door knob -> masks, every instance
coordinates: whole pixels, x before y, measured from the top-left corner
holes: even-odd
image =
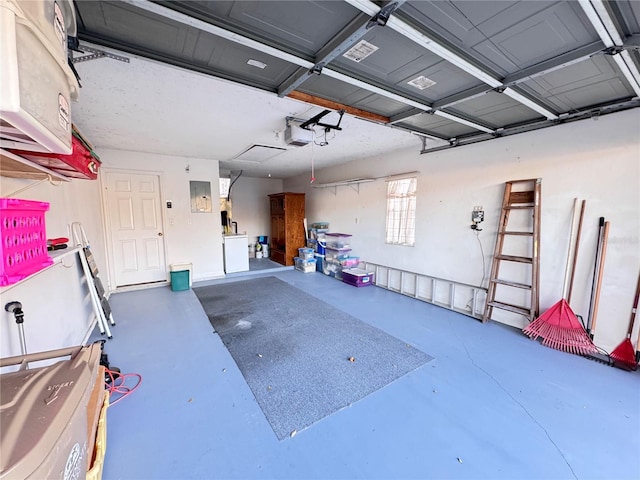
[[[158,236],[163,236],[163,234],[164,233],[160,232],[159,231]]]

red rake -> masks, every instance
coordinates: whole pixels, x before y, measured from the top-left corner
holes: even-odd
[[[543,314],[523,329],[523,332],[532,339],[543,338],[542,344],[548,347],[580,355],[584,355],[597,353],[597,348],[569,305],[566,300],[562,299],[552,306]]]
[[[626,338],[623,342],[614,349],[610,356],[615,362],[616,365],[628,370],[636,370],[638,366],[636,359],[636,353],[630,339],[632,333],[635,320],[637,314],[637,310],[640,294],[640,277],[639,277],[636,291]]]
[[[597,348],[573,311],[565,298],[568,284],[573,282],[573,276],[575,269],[575,261],[570,272],[569,266],[573,241],[573,234],[578,198],[574,199],[573,213],[570,232],[569,249],[565,274],[562,299],[523,329],[524,333],[532,339],[543,338],[542,344],[548,347],[576,354],[583,355],[598,353]],[[585,202],[583,200],[580,216],[574,258],[577,254]]]

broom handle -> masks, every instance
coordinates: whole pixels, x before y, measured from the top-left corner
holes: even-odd
[[[574,198],[570,231],[570,235],[568,245],[567,261],[566,262],[564,279],[563,283],[562,298],[566,300],[567,288],[568,288],[570,271],[569,268],[571,260],[571,255],[573,243],[573,235],[576,217],[576,210],[578,199]]]
[[[574,278],[577,262],[577,258],[578,254],[582,228],[585,210],[586,204],[586,200],[582,200],[577,232],[572,265],[571,270],[569,288],[568,292],[567,303],[570,304],[572,295],[573,288]]]
[[[607,241],[609,229],[610,222],[606,221],[604,225],[604,229],[602,237],[602,246],[599,265],[598,272],[598,277],[595,295],[593,314],[592,317],[591,334],[593,337],[593,332],[595,331],[598,308],[604,265],[606,254]]]
[[[628,329],[627,334],[627,338],[630,338],[632,333],[635,321],[637,314],[637,309],[640,297],[640,276],[639,276],[635,294],[632,308],[630,320]],[[640,346],[640,333],[638,340]]]
[[[588,313],[587,324],[587,331],[591,333],[592,318],[593,314],[594,299],[594,295],[596,287],[598,269],[599,261],[599,256],[601,251],[601,247],[602,231],[604,226],[605,218],[600,216],[599,223],[599,228],[597,238],[596,250],[595,255],[595,261],[593,274],[591,291],[590,296],[590,301]]]

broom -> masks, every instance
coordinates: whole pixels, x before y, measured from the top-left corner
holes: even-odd
[[[640,277],[639,277],[633,305],[628,329],[626,337],[613,351],[609,356],[615,361],[614,366],[615,365],[627,370],[636,370],[638,366],[636,358],[636,353],[630,339],[637,314],[637,310],[640,294]]]
[[[548,347],[576,354],[584,355],[597,353],[597,348],[594,344],[565,298],[569,281],[569,265],[571,256],[577,201],[575,198],[571,227],[568,255],[563,286],[562,299],[523,329],[524,333],[532,339],[543,338],[542,344]]]

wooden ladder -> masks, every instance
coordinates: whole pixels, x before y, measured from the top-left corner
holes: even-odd
[[[496,308],[523,315],[531,322],[539,315],[539,273],[540,239],[541,183],[541,178],[535,179],[519,180],[506,182],[502,207],[487,295],[487,300],[483,317],[483,323],[487,321],[492,317],[493,309]],[[530,300],[528,305],[517,305],[496,300],[496,292],[498,284],[505,287],[527,290],[530,292]],[[526,283],[499,279],[501,262],[507,262],[530,265],[530,276],[525,273],[524,277],[528,277]],[[531,210],[531,220],[528,231],[507,230],[510,214],[513,210]],[[508,255],[503,254],[506,237],[514,237],[511,243],[522,240],[522,236],[532,240],[527,242],[529,251],[526,256]]]

